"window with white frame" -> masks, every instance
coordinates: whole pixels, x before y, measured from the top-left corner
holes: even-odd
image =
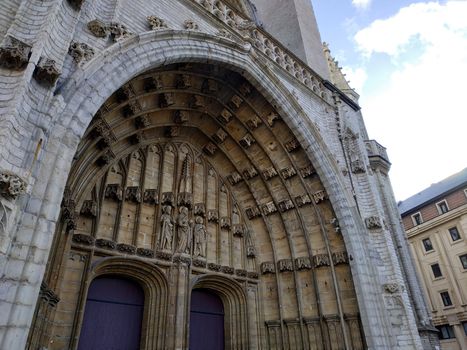
[[[434,250],[432,243],[430,239],[431,238],[427,238],[422,240],[422,243],[426,252],[429,252]]]
[[[459,232],[457,228],[458,227],[453,227],[448,229],[451,237],[452,241],[457,241],[461,239],[461,237]]]
[[[464,270],[467,270],[467,254],[462,254],[464,255],[459,256],[459,258],[461,262],[462,266]]]
[[[437,203],[436,204],[439,214],[443,214],[449,211],[448,205],[446,200],[444,200]]]
[[[415,226],[419,225],[423,223],[422,217],[420,212],[418,212],[416,213],[412,215],[411,215],[413,223]]]
[[[452,306],[452,301],[451,299],[448,291],[443,291],[445,292],[441,292],[440,294],[443,304],[445,307]]]

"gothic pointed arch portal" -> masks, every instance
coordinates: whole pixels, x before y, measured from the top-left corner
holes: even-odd
[[[170,65],[143,73],[125,84],[108,99],[96,114],[82,139],[73,162],[62,207],[63,225],[59,227],[46,278],[55,282],[57,293],[65,298],[66,303],[59,303],[48,324],[42,325],[46,339],[57,333],[55,319],[61,322],[61,332],[68,334],[54,343],[57,348],[73,347],[80,332],[83,308],[82,285],[89,281],[88,263],[107,256],[132,257],[149,261],[163,270],[170,284],[166,303],[168,328],[155,343],[164,344],[165,348],[186,347],[190,288],[187,277],[195,275],[215,275],[233,278],[244,287],[246,316],[230,333],[237,349],[302,349],[364,349],[357,301],[344,240],[335,224],[335,215],[325,189],[310,160],[275,108],[241,75],[217,65],[188,63]],[[151,308],[155,303],[147,302],[144,308]],[[149,324],[143,318],[143,330]]]

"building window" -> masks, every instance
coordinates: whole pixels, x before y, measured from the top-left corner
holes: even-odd
[[[447,291],[439,293],[442,299],[443,303],[443,304],[445,307],[452,306],[452,301],[448,292]]]
[[[415,213],[417,214],[413,214],[412,217],[413,224],[416,226],[422,224],[423,220],[422,221],[422,217],[420,213]]]
[[[442,277],[442,273],[440,267],[438,263],[434,263],[436,264],[431,265],[431,267],[433,274],[435,278]]]
[[[426,252],[433,251],[434,249],[430,239],[428,238],[422,240],[423,245]]]
[[[467,254],[465,254],[458,257],[460,258],[463,268],[463,269],[467,269]]]
[[[449,209],[446,201],[444,200],[442,201],[437,203],[436,205],[438,209],[439,214],[443,214],[449,211]]]
[[[461,237],[459,232],[457,228],[458,227],[453,227],[449,229],[449,232],[451,236],[452,241],[456,241],[461,239]]]
[[[455,337],[454,331],[451,325],[443,325],[441,326],[435,327],[437,328],[439,332],[438,335],[441,340],[448,339],[454,339]]]

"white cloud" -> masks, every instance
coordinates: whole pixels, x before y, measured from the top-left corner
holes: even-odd
[[[365,9],[369,7],[371,3],[372,0],[352,0],[352,4],[356,7],[361,9]]]
[[[467,148],[467,110],[466,102],[467,61],[467,1],[449,1],[444,5],[433,2],[415,4],[402,9],[394,17],[376,21],[356,34],[355,39],[361,52],[370,58],[375,52],[390,55],[395,68],[385,86],[377,88],[362,97],[361,104],[370,135],[387,147],[392,163],[391,178],[398,199],[403,199],[456,172],[467,167],[465,152]]]
[[[343,66],[342,71],[345,75],[346,79],[351,87],[356,90],[356,92],[360,94],[362,91],[364,85],[368,77],[366,72],[363,68],[359,68],[353,69],[354,68]]]

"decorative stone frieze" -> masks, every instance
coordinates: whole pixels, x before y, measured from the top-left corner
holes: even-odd
[[[223,143],[226,139],[228,135],[222,128],[221,128],[217,130],[215,134],[212,135],[213,140],[219,144]]]
[[[256,141],[252,135],[248,133],[247,132],[239,141],[240,145],[244,148],[246,149],[252,146]]]
[[[120,252],[127,254],[134,255],[136,252],[136,247],[132,245],[122,243],[118,243],[120,244],[117,244],[117,250]]]
[[[229,230],[231,227],[231,219],[228,217],[225,216],[220,218],[220,225],[222,229],[224,229]]]
[[[293,263],[294,262],[290,259],[283,259],[278,261],[278,268],[280,272],[289,272],[294,270]]]
[[[221,272],[232,275],[233,273],[234,275],[234,271],[235,271],[233,267],[226,266],[222,266],[221,268]]]
[[[193,196],[191,192],[180,192],[179,194],[178,192],[177,204],[180,206],[184,206],[190,209],[192,208],[193,202]]]
[[[232,120],[233,116],[227,109],[223,109],[220,114],[219,114],[217,118],[219,122],[220,122],[225,125],[226,124],[227,124]]]
[[[204,218],[206,214],[206,208],[204,203],[196,203],[194,206],[194,215],[196,216],[200,216]]]
[[[6,35],[0,47],[0,65],[5,68],[19,70],[25,68],[29,60],[31,53],[31,46],[14,37],[10,35]]]
[[[347,252],[343,251],[339,252],[333,252],[332,254],[332,258],[334,265],[344,264],[348,264],[349,261]]]
[[[231,99],[229,104],[231,108],[238,109],[241,105],[243,103],[243,99],[241,97],[237,95],[233,95]]]
[[[128,201],[136,203],[141,203],[142,198],[140,186],[130,186],[126,188],[125,193],[125,200]]]
[[[147,204],[156,205],[154,204],[159,204],[158,190],[156,189],[145,189],[143,196],[143,202]]]
[[[236,269],[235,272],[236,275],[240,277],[247,277],[247,271],[243,269]]]
[[[111,128],[108,124],[104,118],[98,118],[94,124],[92,129],[90,135],[93,139],[102,138],[97,142],[97,146],[101,149],[105,149],[109,147],[116,142],[116,138]]]
[[[295,264],[296,268],[298,271],[303,270],[308,270],[312,268],[312,266],[311,261],[309,257],[299,257],[295,259]]]
[[[168,28],[167,24],[166,24],[165,20],[155,16],[148,16],[147,19],[147,21],[151,30],[159,30]]]
[[[157,251],[156,254],[156,258],[167,261],[171,261],[173,256],[171,252],[163,251]]]
[[[243,224],[235,224],[233,225],[232,226],[232,232],[234,236],[239,237],[243,237],[245,230],[245,228]]]
[[[209,270],[219,272],[221,269],[221,265],[219,265],[214,263],[210,263],[209,262],[208,267]]]
[[[199,30],[199,27],[197,23],[192,20],[186,20],[184,23],[184,28],[187,30],[191,30],[196,31],[194,30]]]
[[[261,206],[263,213],[267,216],[272,214],[278,211],[277,210],[277,209],[274,203],[274,202],[271,201]]]
[[[383,223],[381,217],[377,216],[372,216],[365,218],[365,223],[367,228],[370,229],[380,229],[383,227]]]
[[[239,173],[235,171],[228,175],[227,177],[228,181],[232,184],[230,185],[235,185],[242,181],[243,179]]]
[[[261,265],[261,272],[263,275],[266,274],[274,274],[275,272],[275,267],[274,262],[263,262]]]
[[[311,199],[309,195],[307,194],[303,194],[305,195],[297,196],[295,199],[296,202],[298,207],[300,207],[304,206],[308,204],[311,204]]]
[[[217,210],[215,209],[209,209],[207,212],[208,223],[209,222],[218,223],[219,221],[219,215]]]
[[[393,282],[395,283],[389,283],[383,284],[383,288],[386,293],[392,294],[397,293],[401,291],[401,286],[397,283]]]
[[[245,211],[248,218],[248,219],[252,220],[253,219],[261,216],[261,212],[259,208],[257,207],[247,207]]]
[[[254,115],[254,116],[246,121],[246,125],[247,125],[249,129],[253,130],[257,128],[263,123],[261,119],[256,115]]]
[[[94,49],[85,43],[79,42],[72,42],[69,48],[68,52],[77,64],[91,60],[95,53]]]
[[[317,268],[323,266],[330,266],[330,262],[329,255],[327,254],[318,254],[313,256],[313,264],[315,268]]]
[[[233,35],[231,33],[224,29],[222,29],[218,31],[217,36],[231,40],[233,40]]]
[[[291,166],[289,167],[287,167],[280,170],[281,176],[286,180],[291,178],[297,174],[296,170]]]
[[[194,266],[200,268],[205,268],[207,267],[207,263],[206,260],[199,258],[195,259],[193,259],[192,264]]]
[[[293,200],[287,199],[282,201],[281,201],[278,203],[279,209],[281,212],[285,212],[290,210],[294,208],[295,207],[292,201]]]
[[[302,178],[306,178],[311,176],[317,173],[316,172],[311,164],[305,167],[300,169],[300,173],[302,177]]]
[[[284,145],[286,149],[289,153],[296,151],[300,146],[300,145],[297,139],[293,139],[285,143],[285,145]]]
[[[54,60],[42,57],[41,57],[34,71],[34,76],[37,81],[41,84],[45,86],[50,87],[54,85],[61,73],[57,66],[56,62]]]
[[[147,258],[153,258],[154,256],[154,251],[150,249],[144,248],[137,248],[136,253],[139,256]]]
[[[170,205],[170,206],[174,207],[175,199],[174,193],[172,192],[165,192],[163,193],[162,194],[162,198],[161,203],[164,205]]]
[[[217,150],[217,146],[213,143],[212,142],[208,142],[203,148],[203,152],[207,154],[208,155],[213,156]]]
[[[316,203],[314,204],[318,204],[324,201],[327,197],[326,192],[323,190],[319,190],[321,191],[314,192],[312,195],[313,201]]]
[[[95,238],[89,235],[83,234],[73,234],[72,239],[73,242],[79,244],[88,245],[86,246],[91,246],[95,244]]]
[[[105,198],[110,199],[117,201],[122,201],[123,197],[123,189],[121,185],[119,184],[108,184],[105,189],[105,193],[104,194]]]
[[[95,244],[97,247],[111,250],[115,250],[117,246],[117,243],[111,240],[107,239],[100,238],[95,241]]]
[[[164,135],[169,138],[172,138],[180,136],[180,127],[178,126],[167,126],[164,131]]]
[[[265,179],[265,180],[269,180],[278,175],[278,174],[275,168],[273,167],[269,167],[263,171],[263,175]]]
[[[259,274],[256,272],[247,272],[247,277],[253,279],[257,279],[259,278]]]
[[[246,178],[245,179],[249,180],[257,176],[258,176],[258,172],[255,167],[251,167],[246,169],[245,168],[242,172],[243,176]]]
[[[189,265],[187,266],[191,265],[191,263],[192,261],[190,257],[183,255],[178,254],[173,257],[173,262],[175,263]]]
[[[0,195],[1,195],[9,199],[15,199],[26,191],[26,182],[18,176],[12,173],[4,171],[0,171]]]
[[[127,83],[115,92],[115,96],[116,96],[118,102],[123,102],[135,97],[136,97],[136,94],[133,87],[131,83]]]
[[[172,93],[164,93],[159,95],[159,107],[162,108],[166,108],[171,106],[175,103],[174,100],[174,94]]]
[[[273,127],[276,121],[280,119],[279,115],[277,113],[273,112],[270,112],[266,117],[267,122],[270,127]]]
[[[97,207],[97,202],[93,200],[85,200],[82,205],[80,212],[81,215],[88,217],[96,217],[97,215],[98,205]]]

